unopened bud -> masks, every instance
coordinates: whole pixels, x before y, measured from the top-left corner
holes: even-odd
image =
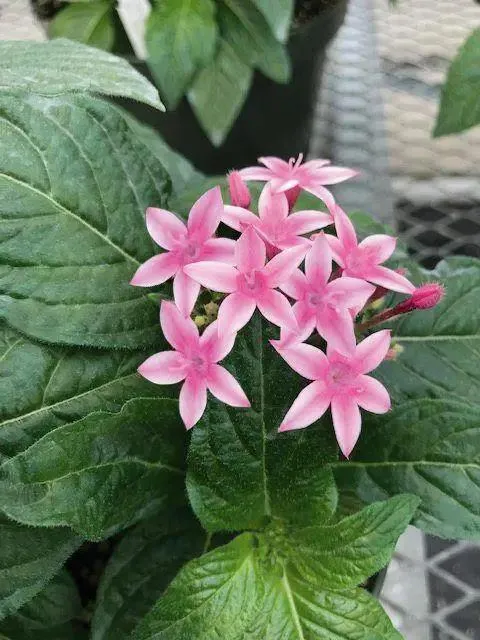
[[[415,309],[428,309],[434,307],[441,301],[445,294],[445,290],[442,284],[431,282],[433,283],[428,283],[417,288],[413,293],[410,299],[412,304]]]
[[[404,351],[404,349],[399,343],[395,344],[389,349],[385,358],[385,360],[396,360],[399,355]]]
[[[204,308],[208,317],[213,319],[217,317],[218,313],[219,305],[212,301],[204,305]]]
[[[198,315],[196,317],[195,315],[194,321],[195,325],[199,328],[202,328],[207,322],[207,318],[206,316]]]
[[[228,181],[230,198],[232,205],[241,207],[247,209],[249,208],[251,201],[251,195],[249,190],[239,171],[231,171],[228,175]]]
[[[297,185],[293,187],[284,192],[287,199],[289,208],[289,211],[291,211],[295,205],[301,190],[300,186]]]

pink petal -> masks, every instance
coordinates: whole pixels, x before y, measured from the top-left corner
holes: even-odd
[[[303,188],[308,192],[317,197],[324,203],[332,214],[336,206],[335,200],[333,194],[329,190],[324,187],[308,183],[306,184],[302,184]]]
[[[264,292],[261,297],[257,298],[257,305],[259,310],[266,319],[278,326],[297,331],[298,327],[292,308],[284,295],[277,291],[271,289]]]
[[[235,261],[235,241],[227,238],[213,238],[206,241],[203,246],[202,256],[202,260],[224,262],[228,264],[234,265]]]
[[[189,264],[184,267],[185,273],[206,288],[221,292],[231,293],[237,289],[237,282],[238,272],[236,268],[230,265],[224,263],[211,261],[200,261],[200,262]]]
[[[325,390],[324,384],[318,381],[314,381],[302,390],[287,413],[279,428],[280,432],[304,428],[310,425],[319,419],[327,410],[330,403],[330,396]]]
[[[267,182],[260,195],[258,205],[260,219],[266,224],[275,226],[278,222],[287,218],[289,211],[287,198],[284,193],[273,193],[270,185]]]
[[[325,235],[321,233],[315,239],[305,259],[305,271],[308,281],[313,285],[321,287],[327,283],[332,271],[332,253]]]
[[[355,308],[362,309],[376,289],[375,286],[361,279],[344,276],[334,280],[327,285],[327,292],[341,296],[341,303],[343,308]]]
[[[390,258],[394,251],[396,246],[397,240],[396,238],[385,234],[376,234],[367,237],[359,243],[359,249],[366,252],[371,258],[372,262],[379,264]]]
[[[263,164],[274,173],[280,176],[288,175],[290,171],[290,166],[287,162],[280,158],[272,156],[267,156],[265,157],[259,157],[258,160],[261,164]]]
[[[316,211],[303,210],[290,215],[285,222],[285,226],[288,232],[294,235],[301,235],[315,231],[331,224],[333,224],[333,219],[330,214]]]
[[[160,322],[164,336],[169,343],[177,350],[183,353],[190,353],[198,350],[199,342],[199,336],[198,329],[193,321],[188,317],[184,317],[173,302],[167,301],[162,301],[160,309]]]
[[[248,227],[237,240],[235,249],[236,255],[236,263],[239,271],[243,273],[249,273],[254,270],[258,270],[264,268],[266,257],[266,250],[264,241],[259,236],[256,232],[253,227]]]
[[[307,280],[305,274],[299,269],[295,269],[288,279],[284,280],[280,286],[281,290],[293,299],[298,300],[303,298],[308,288]]]
[[[223,222],[230,227],[240,232],[250,225],[257,226],[260,218],[250,211],[241,207],[230,205],[225,205],[222,216],[222,222]]]
[[[200,290],[200,285],[186,274],[185,269],[179,270],[175,276],[173,283],[174,300],[179,310],[185,317],[190,316],[197,300]]]
[[[200,419],[205,411],[207,399],[207,389],[206,382],[199,376],[189,376],[182,386],[179,396],[179,407],[181,417],[185,425],[186,429],[191,429]]]
[[[353,319],[346,308],[342,310],[326,310],[322,313],[317,315],[316,322],[316,327],[318,332],[328,343],[329,349],[336,351],[347,356],[351,356],[355,353],[356,341]]]
[[[323,167],[331,164],[331,161],[326,159],[314,159],[304,163],[302,166],[302,170],[311,177],[316,175],[317,170]]]
[[[358,439],[361,429],[361,418],[360,411],[356,402],[351,396],[345,395],[340,395],[332,398],[331,407],[333,423],[337,441],[344,456],[348,458],[352,451]]]
[[[345,251],[342,244],[338,238],[334,236],[329,234],[325,234],[325,238],[326,238],[332,253],[333,258],[338,265],[343,268],[345,267]]]
[[[237,333],[219,331],[218,321],[215,321],[206,328],[200,338],[200,346],[202,353],[207,361],[214,363],[219,361],[226,357],[233,348]]]
[[[209,190],[200,197],[195,203],[190,211],[187,224],[189,237],[199,242],[204,242],[214,234],[223,215],[223,203],[220,188],[218,186]]]
[[[358,377],[358,390],[357,388],[355,399],[359,406],[372,413],[381,414],[385,413],[391,409],[391,403],[388,391],[380,382],[372,377],[364,375]]]
[[[415,290],[415,286],[406,278],[393,270],[382,266],[372,266],[362,270],[362,276],[369,281],[393,291],[411,294]]]
[[[324,353],[318,348],[308,344],[300,343],[285,347],[281,347],[277,341],[271,340],[271,343],[284,360],[288,363],[291,368],[305,378],[312,380],[317,380],[322,378],[328,367],[328,360]]]
[[[335,226],[338,238],[343,246],[344,252],[347,254],[357,248],[357,239],[354,227],[350,219],[344,211],[336,204],[334,215]]]
[[[357,345],[355,356],[355,361],[361,373],[366,374],[378,367],[385,358],[390,347],[391,338],[391,334],[390,330],[381,330],[369,336]]]
[[[256,305],[255,301],[239,293],[232,293],[225,298],[219,307],[218,316],[218,329],[220,333],[229,334],[237,332],[249,321],[255,311]]]
[[[280,352],[280,350],[302,342],[309,338],[315,327],[315,315],[310,307],[302,301],[299,301],[293,307],[293,311],[298,323],[298,328],[294,330],[283,328],[281,330],[280,340],[272,340],[270,341],[276,350]]]
[[[268,285],[273,288],[278,286],[287,280],[304,259],[309,247],[304,245],[287,249],[278,254],[268,262],[263,271],[267,279]]]
[[[337,184],[356,176],[360,173],[357,171],[352,169],[334,166],[327,166],[324,167],[316,173],[316,178],[321,184],[330,185]]]
[[[170,250],[174,248],[180,242],[186,238],[187,234],[187,229],[183,221],[178,218],[175,214],[164,209],[149,207],[146,212],[146,223],[147,229],[150,235],[157,244],[165,249]]]
[[[294,178],[288,179],[280,178],[276,178],[271,179],[269,185],[270,183],[271,188],[274,193],[284,193],[298,186],[298,179]]]
[[[241,407],[246,408],[251,406],[249,401],[243,390],[237,380],[224,367],[214,364],[209,367],[207,379],[207,386],[211,393],[219,400],[233,407]]]
[[[171,384],[179,382],[185,378],[186,372],[185,359],[183,355],[176,351],[165,351],[153,355],[143,362],[138,368],[138,373],[151,382],[158,384]]]
[[[178,257],[170,252],[167,252],[154,256],[138,267],[130,283],[131,285],[147,287],[154,286],[163,283],[174,275],[180,266]]]
[[[242,178],[247,181],[251,180],[256,181],[269,181],[273,177],[273,173],[268,168],[251,166],[240,170],[239,172]]]

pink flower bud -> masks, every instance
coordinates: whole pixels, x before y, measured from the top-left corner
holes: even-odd
[[[440,283],[428,283],[417,288],[413,293],[410,299],[412,305],[414,309],[428,309],[437,305],[442,299],[445,293],[445,289]]]
[[[251,194],[239,171],[231,171],[228,175],[228,181],[230,196],[230,198],[232,205],[241,207],[247,209],[249,208],[251,201]]]
[[[295,205],[299,195],[301,191],[301,187],[297,185],[291,188],[284,192],[288,202],[289,210],[289,211],[293,211],[292,210]]]

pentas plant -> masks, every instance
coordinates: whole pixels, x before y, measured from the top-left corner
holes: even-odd
[[[339,182],[355,175],[355,171],[330,166],[326,160],[314,160],[303,164],[301,155],[297,161],[285,162],[277,158],[260,158],[265,167],[252,167],[233,172],[228,177],[232,204],[223,204],[218,186],[204,193],[192,207],[186,226],[173,212],[149,208],[146,219],[149,233],[167,252],[153,257],[139,267],[130,284],[138,286],[161,284],[174,274],[174,303],[162,301],[160,318],[164,336],[174,349],[152,356],[137,369],[141,375],[156,384],[170,384],[185,380],[179,398],[180,413],[186,428],[191,429],[201,418],[207,405],[207,388],[217,399],[237,408],[250,407],[250,402],[234,377],[218,363],[232,350],[238,333],[251,319],[256,309],[280,330],[280,339],[270,341],[272,346],[294,371],[312,382],[302,390],[278,427],[279,432],[305,428],[318,420],[330,407],[334,430],[341,452],[348,458],[361,434],[361,409],[378,414],[389,412],[391,404],[388,391],[381,382],[368,374],[376,369],[390,352],[390,330],[369,331],[385,320],[399,314],[434,306],[443,296],[442,285],[433,283],[418,288],[398,271],[383,265],[395,252],[396,238],[385,234],[370,235],[359,242],[352,222],[323,185]],[[214,292],[225,294],[218,302],[218,318],[199,335],[196,324],[190,317],[202,286],[210,296]],[[370,304],[389,291],[409,295],[404,301],[365,320],[364,316]],[[329,207],[328,213],[312,210],[292,211],[301,188],[317,196]],[[252,199],[244,179],[266,181],[258,201],[258,214],[249,209]],[[239,234],[236,240],[213,237],[221,221]],[[331,232],[317,231],[330,226]]]

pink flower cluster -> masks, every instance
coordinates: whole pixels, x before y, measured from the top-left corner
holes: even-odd
[[[430,289],[424,294],[399,273],[382,265],[395,250],[396,238],[381,234],[373,235],[359,242],[351,221],[324,186],[345,180],[355,175],[355,171],[331,166],[327,160],[316,160],[303,163],[301,157],[285,162],[277,158],[261,158],[262,167],[250,167],[228,175],[232,205],[224,205],[219,187],[208,190],[192,207],[186,224],[170,211],[148,208],[146,218],[148,231],[157,244],[165,250],[139,267],[130,284],[138,286],[158,285],[173,277],[174,302],[161,302],[160,321],[165,337],[174,349],[150,356],[139,368],[140,375],[157,384],[184,383],[180,392],[180,413],[187,430],[195,425],[205,410],[208,390],[221,401],[235,407],[250,407],[249,401],[236,379],[219,363],[233,348],[237,333],[248,323],[256,309],[269,321],[280,328],[280,339],[270,341],[273,347],[295,371],[311,382],[299,395],[279,426],[279,432],[303,428],[318,420],[330,407],[337,440],[344,455],[349,456],[360,434],[361,422],[360,408],[376,413],[384,413],[390,409],[389,393],[379,381],[368,375],[386,358],[390,345],[390,333],[387,329],[373,333],[357,344],[355,321],[358,314],[381,291],[389,290],[410,295],[399,312],[427,306],[424,301],[437,300]],[[191,316],[201,287],[226,294],[218,308],[218,318],[200,334]],[[327,206],[328,213],[312,210],[292,211],[301,189],[319,197]],[[258,202],[258,215],[251,210],[251,194],[246,184],[247,180],[266,181]],[[221,221],[241,234],[236,241],[214,236]],[[327,343],[326,352],[306,342],[316,332]],[[331,226],[336,235],[318,230]],[[397,314],[394,307],[388,318]]]

